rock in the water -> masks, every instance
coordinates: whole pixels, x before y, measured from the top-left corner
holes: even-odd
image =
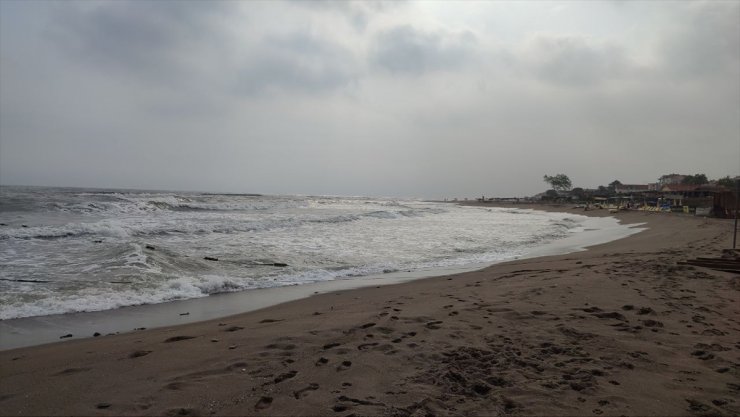
[[[207,256],[203,258],[205,259],[203,260],[213,261],[217,261],[220,259],[213,257]]]
[[[101,334],[102,333],[96,332],[93,334],[93,337],[99,337]]]
[[[60,339],[66,338],[70,338],[74,336],[71,334],[65,334],[67,335],[60,336]]]
[[[147,249],[151,250],[155,250],[155,247],[152,245],[147,244],[145,247]]]
[[[277,262],[272,264],[274,265],[272,266],[279,267],[286,267],[289,265],[285,263],[281,263]]]

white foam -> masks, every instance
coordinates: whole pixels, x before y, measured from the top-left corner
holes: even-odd
[[[5,278],[41,278],[53,282],[29,286],[5,281],[8,291],[0,295],[0,318],[112,309],[125,306],[201,297],[217,293],[336,280],[359,279],[369,275],[496,262],[522,255],[531,247],[565,237],[583,229],[583,216],[516,210],[505,210],[420,202],[361,198],[295,197],[240,197],[161,193],[125,193],[100,195],[92,193],[83,198],[102,200],[90,206],[75,200],[64,207],[85,206],[109,212],[104,215],[67,214],[58,225],[0,228],[0,259],[6,267],[1,272]],[[287,263],[289,267],[277,268],[258,264]],[[219,262],[204,261],[204,256],[217,257]],[[49,212],[38,218],[49,221]],[[144,249],[149,243],[157,249]]]

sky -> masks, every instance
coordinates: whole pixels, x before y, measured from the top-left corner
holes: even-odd
[[[475,2],[195,1],[1,1],[0,6],[0,184],[129,188],[318,195],[355,195],[434,198],[531,195],[548,189],[542,175],[565,173],[577,187],[592,188],[613,182],[645,184],[669,173],[705,173],[710,179],[740,174],[740,1]]]

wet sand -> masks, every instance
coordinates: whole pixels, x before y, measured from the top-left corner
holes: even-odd
[[[740,413],[740,302],[740,276],[676,263],[696,256],[717,256],[732,243],[732,221],[640,212],[616,213],[624,223],[647,223],[648,231],[572,254],[514,261],[471,272],[394,285],[328,293],[224,319],[0,352],[0,408],[3,414],[40,415],[483,415],[731,415]],[[580,212],[576,214],[607,215],[606,211]]]

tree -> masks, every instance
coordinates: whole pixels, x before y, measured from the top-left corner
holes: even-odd
[[[572,195],[578,199],[581,200],[585,199],[586,195],[586,193],[584,189],[580,187],[576,187],[571,190]]]
[[[623,184],[618,180],[614,180],[608,185],[608,189],[611,194],[614,194],[616,189],[616,186],[621,185]]]
[[[571,181],[567,175],[563,174],[557,174],[553,176],[544,175],[543,180],[551,186],[553,190],[562,191],[566,191],[570,190],[572,185]]]
[[[707,176],[704,174],[698,174],[694,175],[686,175],[682,181],[682,184],[695,185],[701,185],[706,184],[709,182]]]
[[[545,191],[545,199],[550,200],[556,200],[559,196],[556,190],[552,189]]]
[[[725,187],[729,189],[734,190],[736,186],[735,182],[736,181],[728,176],[726,176],[726,177],[718,179],[717,182],[718,185]]]

